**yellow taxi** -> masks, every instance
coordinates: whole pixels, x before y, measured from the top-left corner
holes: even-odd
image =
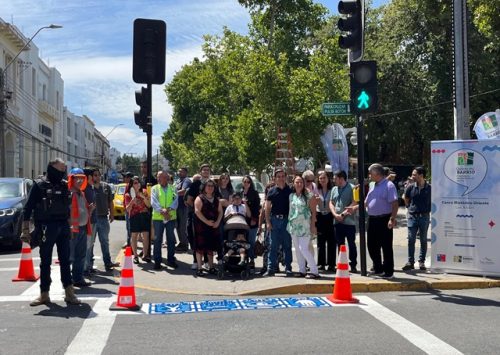
[[[114,203],[114,217],[116,218],[123,217],[123,219],[125,215],[124,198],[125,189],[127,184],[123,183],[116,185],[116,189],[115,191],[113,203]]]

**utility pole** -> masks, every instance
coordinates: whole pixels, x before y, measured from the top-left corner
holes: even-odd
[[[0,153],[0,177],[5,177],[6,172],[5,169],[6,164],[5,162],[6,156],[5,151],[6,153],[5,144],[5,128],[6,106],[6,102],[4,94],[5,92],[4,86],[5,86],[4,76],[4,72],[2,68],[0,68]]]
[[[453,82],[454,96],[454,140],[463,140],[470,139],[470,130],[469,117],[470,113],[469,106],[468,60],[467,53],[468,44],[467,43],[467,13],[466,0],[453,0],[453,28],[454,50],[454,78]]]
[[[356,115],[357,125],[358,159],[358,168],[359,198],[359,227],[360,249],[361,273],[362,276],[367,276],[366,253],[365,221],[365,206],[364,202],[365,198],[364,183],[365,178],[364,175],[364,147],[365,143],[364,132],[364,115],[360,114]]]

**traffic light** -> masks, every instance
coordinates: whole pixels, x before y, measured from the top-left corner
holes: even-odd
[[[364,0],[348,0],[346,1],[339,1],[338,8],[339,13],[344,16],[338,20],[338,27],[341,32],[346,32],[339,37],[339,45],[341,48],[349,50],[349,62],[356,62],[361,60],[363,55],[364,22]]]
[[[166,23],[160,20],[140,19],[134,21],[133,49],[133,79],[135,83],[154,84],[163,84],[165,80],[165,66],[166,44]]]
[[[377,81],[377,61],[360,61],[351,63],[350,64],[350,80],[351,102],[351,111],[357,114],[361,114],[376,111],[378,102],[377,89],[378,82]]]
[[[145,87],[141,87],[141,89],[135,92],[135,98],[137,105],[139,105],[140,109],[134,112],[134,119],[136,124],[146,133],[152,133],[151,116],[151,88]]]

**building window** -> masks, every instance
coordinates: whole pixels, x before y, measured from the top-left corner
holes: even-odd
[[[69,142],[67,142],[67,146],[68,160],[71,160],[70,156],[71,152],[71,143]]]
[[[44,124],[39,124],[39,132],[44,135],[48,137],[52,137],[52,129],[47,126],[43,125]]]
[[[46,94],[47,89],[46,84],[43,84],[42,93],[42,99],[43,101],[47,101],[47,92]]]
[[[31,81],[32,96],[36,97],[36,69],[32,68],[32,83]]]
[[[70,137],[71,135],[71,122],[69,117],[67,117],[66,122],[67,120],[66,124],[67,122],[67,136]]]
[[[56,109],[59,110],[59,91],[57,91],[56,94]]]
[[[78,138],[78,132],[77,134],[78,130],[78,126],[76,122],[74,123],[75,133],[75,140],[79,139]]]

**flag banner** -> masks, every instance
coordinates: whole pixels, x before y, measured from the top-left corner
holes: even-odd
[[[334,172],[338,170],[344,170],[347,175],[349,171],[348,160],[348,147],[344,129],[343,126],[337,123],[333,123],[335,124],[330,125],[325,129],[324,133],[320,138],[333,171]]]
[[[453,273],[493,276],[500,276],[500,206],[500,139],[489,140],[447,141],[436,141],[431,143],[432,184],[431,249],[432,258],[431,269]]]
[[[482,115],[476,122],[474,126],[474,130],[478,139],[480,140],[500,138],[500,109],[495,112],[489,112]]]

